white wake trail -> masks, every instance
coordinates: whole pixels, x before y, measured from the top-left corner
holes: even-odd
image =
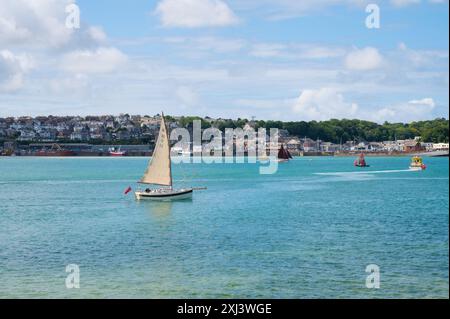
[[[352,175],[361,174],[366,174],[364,175],[371,174],[377,174],[388,173],[407,172],[416,172],[419,170],[415,169],[404,169],[400,170],[388,170],[368,171],[348,172],[334,172],[316,173],[313,174],[317,175],[338,176]]]

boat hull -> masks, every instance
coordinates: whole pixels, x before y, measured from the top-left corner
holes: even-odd
[[[62,150],[60,151],[40,151],[36,153],[35,152],[35,156],[48,157],[65,157],[74,156],[76,155],[75,152],[67,150]]]
[[[188,189],[174,190],[155,191],[147,192],[143,191],[139,191],[135,192],[136,200],[142,200],[165,201],[169,201],[189,199],[192,198],[193,190],[192,188]]]
[[[126,156],[126,152],[109,152],[109,155],[115,157]]]

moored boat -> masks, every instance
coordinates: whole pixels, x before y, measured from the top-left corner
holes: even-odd
[[[109,151],[109,155],[112,156],[126,156],[127,154],[127,152],[125,151],[121,151],[120,146],[117,150],[117,148],[110,148]]]
[[[34,154],[36,156],[56,157],[62,157],[73,156],[77,155],[72,151],[71,150],[63,149],[60,145],[56,144],[54,144],[49,148],[44,148]]]

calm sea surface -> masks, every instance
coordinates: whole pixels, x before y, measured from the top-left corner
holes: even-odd
[[[112,298],[127,297],[150,298],[230,298],[234,297],[271,298],[449,298],[449,158],[425,158],[428,169],[422,172],[408,172],[409,158],[368,158],[371,168],[359,169],[353,167],[353,158],[299,158],[281,165],[275,175],[259,175],[259,164],[174,164],[174,179],[178,186],[207,186],[208,190],[195,192],[193,201],[165,202],[136,202],[132,193],[125,196],[122,191],[130,185],[134,188],[147,163],[145,158],[17,158],[0,158],[0,298]],[[379,265],[381,272],[381,289],[366,289],[366,267],[369,263]],[[65,266],[76,263],[80,269],[80,289],[67,289]]]

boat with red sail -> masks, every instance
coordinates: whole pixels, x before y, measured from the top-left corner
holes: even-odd
[[[288,161],[293,158],[292,157],[289,151],[282,145],[281,146],[278,153],[277,157],[277,161],[280,162],[284,162]]]
[[[364,154],[362,153],[361,153],[358,158],[354,161],[354,166],[359,167],[368,167],[371,166],[367,164],[365,158]]]

